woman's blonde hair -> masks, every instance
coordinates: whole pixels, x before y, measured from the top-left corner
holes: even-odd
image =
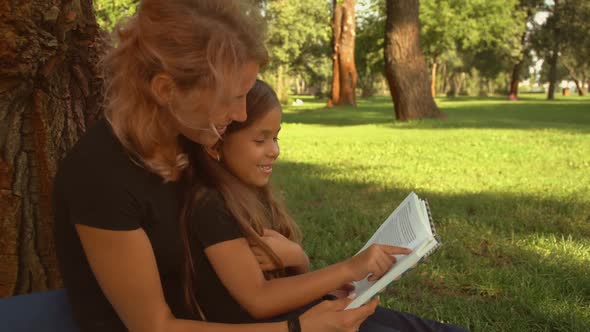
[[[102,60],[105,83],[105,115],[116,135],[135,161],[168,181],[177,180],[188,161],[179,144],[176,130],[167,105],[162,105],[153,94],[150,87],[151,81],[156,74],[163,73],[170,75],[179,90],[184,91],[195,88],[220,90],[228,74],[235,73],[245,63],[254,62],[261,66],[266,64],[268,57],[264,43],[264,26],[260,17],[260,9],[246,1],[238,0],[142,0],[136,13],[115,29],[115,45]],[[206,112],[210,110],[204,109],[196,111]]]

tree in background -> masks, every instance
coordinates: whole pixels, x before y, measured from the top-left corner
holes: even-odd
[[[440,1],[436,2],[428,0],[421,2],[420,11],[420,21],[422,26],[421,33],[422,46],[425,56],[427,56],[431,65],[431,94],[434,98],[436,94],[437,68],[441,60],[441,57],[446,55],[450,51],[456,48],[457,43],[461,39],[462,29],[455,23],[462,20],[458,17],[460,12],[459,8],[453,8],[449,1]]]
[[[270,59],[269,64],[261,76],[273,86],[282,102],[287,100],[289,93],[286,80],[287,76],[296,77],[300,79],[322,76],[322,68],[317,69],[310,64],[322,64],[318,57],[326,57],[323,49],[328,43],[329,19],[326,13],[329,9],[329,3],[322,1],[290,0],[260,0],[259,3],[264,17],[268,24],[267,44],[269,51]],[[307,70],[311,70],[308,76]]]
[[[0,72],[0,188],[0,280],[0,297],[60,287],[61,281],[56,264],[52,232],[53,218],[51,204],[52,180],[55,174],[58,162],[73,145],[89,123],[98,117],[101,86],[95,66],[104,48],[90,0],[70,1],[23,1],[0,2]]]
[[[525,18],[526,26],[521,35],[520,41],[521,43],[521,52],[515,60],[517,61],[513,66],[512,70],[509,94],[509,100],[516,100],[518,97],[518,88],[521,78],[526,74],[525,70],[529,69],[525,65],[530,57],[531,48],[528,39],[530,35],[530,28],[534,23],[535,14],[544,6],[544,0],[520,0],[518,10],[522,11],[526,13]]]
[[[385,17],[385,4],[383,0],[373,1],[360,1],[360,5],[364,6],[363,11],[359,12],[357,16],[357,21],[355,53],[355,59],[357,66],[357,80],[358,86],[361,90],[361,97],[365,98],[373,96],[376,91],[376,83],[384,78],[384,63],[383,56]]]
[[[563,79],[569,78],[573,80],[576,85],[579,94],[583,94],[584,81],[589,77],[590,55],[590,42],[586,36],[590,30],[590,3],[584,0],[559,0],[553,4],[549,4],[546,9],[550,15],[542,25],[536,26],[531,38],[533,48],[538,57],[544,61],[541,73],[543,80],[550,82],[547,96],[547,100],[553,100],[557,82]]]
[[[396,119],[402,121],[424,118],[442,118],[443,114],[435,103],[430,90],[429,77],[424,56],[420,47],[420,24],[418,16],[419,6],[418,0],[386,0],[386,16],[384,57],[385,61],[385,73],[389,86],[394,105]]]
[[[422,47],[431,64],[432,95],[436,95],[437,68],[442,63],[444,85],[448,90],[450,96],[454,96],[462,90],[466,79],[472,69],[471,65],[475,56],[484,54],[496,56],[505,66],[504,58],[516,58],[521,53],[522,45],[519,38],[526,29],[523,11],[518,9],[518,0],[494,0],[482,1],[460,0],[423,0],[420,6],[420,21],[422,25]],[[487,81],[493,78],[483,76]]]
[[[331,24],[333,34],[332,37],[332,44],[333,52],[332,56],[333,66],[333,73],[331,97],[328,102],[328,106],[337,105],[356,105],[356,99],[355,92],[357,80],[357,74],[355,62],[355,30],[356,26],[355,17],[355,0],[333,0],[333,18]]]
[[[552,15],[547,20],[546,27],[552,32],[549,34],[552,38],[550,42],[551,46],[551,53],[549,58],[547,59],[549,67],[549,85],[547,99],[552,100],[554,99],[555,85],[557,82],[557,68],[560,49],[561,29],[560,19],[561,13],[560,0],[554,0],[554,4],[552,10]]]
[[[574,82],[579,95],[584,96],[584,85],[590,76],[590,41],[587,34],[590,30],[590,2],[581,0],[569,0],[564,2],[561,9],[560,24],[560,30],[563,35],[560,40],[562,44],[560,62],[566,68],[569,75]]]

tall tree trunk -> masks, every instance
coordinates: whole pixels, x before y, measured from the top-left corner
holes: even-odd
[[[518,86],[520,82],[520,72],[521,72],[524,61],[520,60],[519,62],[514,65],[512,72],[510,85],[509,90],[509,94],[508,99],[511,100],[517,100],[518,98]]]
[[[444,116],[435,103],[431,93],[429,82],[429,75],[426,64],[420,45],[420,25],[418,17],[419,4],[417,0],[386,0],[387,17],[386,19],[384,55],[386,76],[394,105],[396,120],[403,121],[424,118],[439,118]]]
[[[434,99],[436,96],[436,81],[437,65],[437,61],[434,57],[431,72],[431,94]]]
[[[578,95],[580,96],[584,96],[584,91],[583,82],[582,80],[582,85],[581,85],[579,80],[575,78],[573,80],[575,84],[578,91]]]
[[[520,76],[526,55],[528,51],[525,45],[526,41],[527,31],[522,33],[520,41],[522,46],[522,52],[520,53],[518,61],[513,67],[509,89],[509,93],[508,100],[518,100],[518,87],[520,80]],[[527,11],[526,20],[524,21],[528,23],[534,14],[533,10],[529,8]]]
[[[331,23],[333,32],[332,47],[333,45],[333,70],[332,93],[328,105],[356,105],[356,99],[355,92],[357,80],[357,74],[354,55],[355,43],[355,31],[356,27],[355,20],[355,0],[333,0],[333,11],[334,15]]]
[[[558,27],[554,27],[553,36],[554,38],[553,43],[552,55],[549,62],[550,69],[549,74],[549,89],[547,99],[550,100],[554,100],[555,85],[557,80],[557,69],[558,57],[560,46],[560,32]],[[560,11],[559,7],[559,0],[554,0],[554,15],[558,16]],[[557,16],[554,21],[559,22],[559,18]]]
[[[100,83],[95,65],[104,48],[93,12],[91,0],[64,1],[24,1],[1,1],[0,6],[0,60],[0,163],[0,255],[0,297],[59,287],[61,283],[56,264],[52,227],[53,221],[51,202],[52,182],[58,162],[76,141],[88,124],[99,116]]]
[[[445,95],[448,91],[447,90],[448,82],[447,67],[446,63],[443,63],[442,72],[442,91]]]

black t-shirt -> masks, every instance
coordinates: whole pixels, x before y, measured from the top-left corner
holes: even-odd
[[[200,319],[185,310],[181,278],[183,262],[183,253],[180,238],[178,217],[181,203],[179,185],[173,182],[165,183],[162,178],[133,162],[113,133],[107,120],[101,120],[86,133],[68,154],[61,164],[54,185],[55,221],[55,234],[57,254],[60,269],[72,307],[75,318],[83,331],[126,331],[123,324],[101,290],[91,270],[74,227],[76,223],[107,230],[133,230],[141,228],[146,232],[154,251],[165,297],[174,315],[179,318]],[[140,275],[122,277],[140,279]]]
[[[214,322],[237,323],[248,323],[256,320],[234,299],[222,283],[204,253],[204,249],[215,244],[239,238],[244,236],[239,224],[226,208],[223,198],[217,191],[210,190],[204,198],[199,200],[193,210],[189,226],[189,233],[196,278],[194,285],[197,300],[200,305],[207,320]]]
[[[238,222],[230,213],[221,194],[214,190],[209,190],[203,199],[197,201],[193,211],[189,231],[196,274],[194,286],[196,297],[208,321],[230,323],[250,323],[256,321],[231,295],[222,283],[204,253],[204,249],[215,244],[243,237],[244,234]],[[283,314],[263,321],[279,321],[298,316],[322,300],[334,300],[333,296],[327,295],[306,305]]]

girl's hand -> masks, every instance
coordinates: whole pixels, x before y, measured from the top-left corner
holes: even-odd
[[[345,298],[332,301],[324,301],[318,304],[300,316],[301,332],[350,332],[357,331],[359,327],[367,317],[373,314],[378,303],[378,299],[373,299],[361,307],[349,310],[343,310],[352,300]]]
[[[309,262],[307,256],[299,244],[291,241],[281,234],[273,230],[268,229],[264,229],[264,233],[262,239],[275,253],[280,258],[284,265],[284,267],[294,267],[300,272],[307,272],[309,269]],[[263,249],[255,245],[250,247],[254,254],[263,271],[271,271],[279,268],[263,250]]]
[[[354,285],[350,283],[346,283],[337,289],[329,293],[330,294],[337,297],[338,298],[345,298],[349,296],[351,292],[355,289]]]
[[[344,263],[349,269],[352,280],[357,281],[362,279],[371,274],[368,280],[371,281],[377,280],[387,272],[396,261],[396,259],[393,255],[407,254],[411,253],[411,249],[387,245],[373,244],[362,252],[350,258],[346,261]]]

